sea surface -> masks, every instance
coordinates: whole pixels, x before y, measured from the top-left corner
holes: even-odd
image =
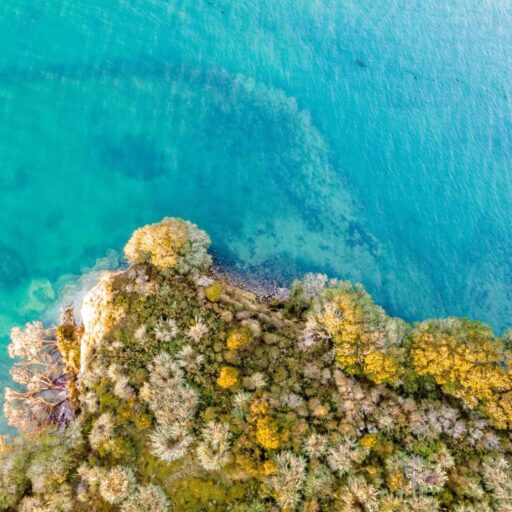
[[[498,333],[512,326],[512,5],[510,0],[141,0],[1,0],[0,11],[0,382],[8,381],[7,334],[12,326],[40,316],[52,320],[60,293],[73,301],[94,280],[95,270],[119,264],[120,250],[134,228],[169,215],[193,220],[211,234],[215,255],[229,266],[283,283],[310,270],[361,282],[390,313],[414,320],[458,314],[490,322]]]

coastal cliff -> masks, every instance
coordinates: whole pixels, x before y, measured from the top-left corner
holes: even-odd
[[[125,248],[128,269],[106,273],[83,301],[80,321],[67,308],[58,327],[45,327],[39,321],[13,330],[9,354],[16,359],[11,374],[20,387],[6,392],[5,413],[10,423],[21,431],[19,437],[5,440],[0,457],[0,509],[28,511],[229,511],[242,512],[285,511],[420,511],[451,510],[458,512],[512,511],[512,475],[509,464],[512,454],[512,375],[509,369],[510,335],[496,336],[487,325],[465,319],[451,318],[411,324],[388,316],[360,286],[311,273],[287,288],[261,294],[247,289],[212,267],[208,236],[193,224],[169,217],[135,231]]]

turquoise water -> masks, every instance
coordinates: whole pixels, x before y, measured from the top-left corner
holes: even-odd
[[[378,0],[268,0],[258,2],[235,0],[2,0],[0,12],[0,336],[5,336],[11,326],[50,311],[59,291],[106,256],[111,262],[134,227],[174,214],[197,222],[211,234],[217,256],[230,265],[284,281],[307,271],[325,271],[332,275],[362,282],[390,312],[412,319],[446,315],[466,315],[490,322],[498,332],[512,325],[512,230],[510,220],[512,201],[512,6],[509,0]]]

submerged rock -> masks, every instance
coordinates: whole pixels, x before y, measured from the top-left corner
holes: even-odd
[[[146,137],[142,135],[125,134],[119,142],[114,141],[100,142],[102,148],[101,155],[101,159],[107,168],[115,169],[124,175],[130,178],[142,180],[151,180],[159,177],[165,173],[167,169],[164,153],[156,144]]]
[[[51,283],[48,279],[33,279],[30,283],[27,292],[27,299],[22,309],[24,314],[31,312],[41,313],[53,302],[56,297],[55,291]]]
[[[25,265],[20,255],[14,250],[4,245],[0,245],[0,287],[12,287],[20,283],[26,276],[26,270]]]

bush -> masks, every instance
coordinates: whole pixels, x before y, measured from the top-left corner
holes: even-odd
[[[211,258],[207,252],[211,242],[207,234],[192,223],[175,218],[164,218],[161,222],[145,226],[136,230],[126,245],[124,250],[126,258],[131,264],[150,263],[160,271],[175,271],[185,275],[193,270],[206,270],[211,264]]]

